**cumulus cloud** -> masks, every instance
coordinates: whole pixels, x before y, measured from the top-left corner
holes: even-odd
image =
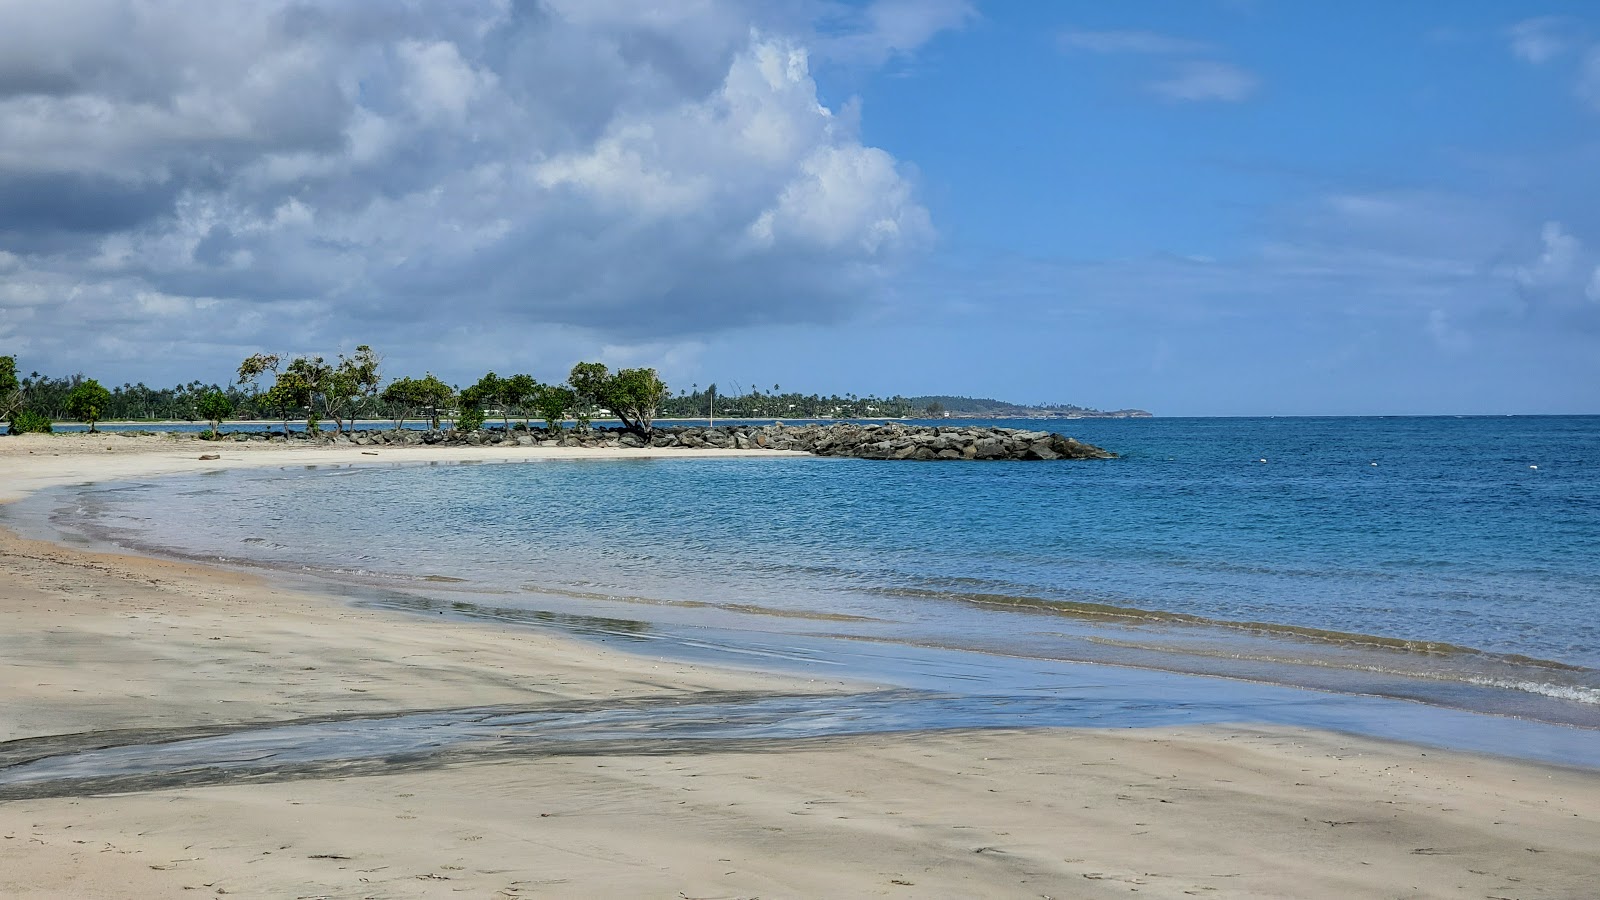
[[[1560,222],[1550,221],[1542,226],[1540,234],[1541,252],[1532,262],[1513,267],[1511,275],[1521,287],[1529,291],[1542,291],[1562,286],[1572,279],[1581,245],[1579,241],[1565,230]]]
[[[1513,285],[1524,315],[1554,318],[1567,326],[1590,331],[1600,328],[1600,317],[1596,316],[1596,304],[1600,302],[1600,255],[1589,248],[1561,222],[1548,221],[1540,229],[1537,251],[1526,261],[1505,267],[1504,274]]]
[[[968,3],[877,2],[829,24],[826,37],[802,20],[761,19],[770,5],[713,1],[673,4],[548,0],[535,4],[141,4],[93,0],[51,5],[0,4],[0,317],[0,335],[49,359],[89,345],[104,355],[147,356],[164,342],[190,340],[189,355],[210,346],[221,359],[259,348],[316,349],[383,336],[408,347],[393,354],[445,366],[423,343],[455,340],[460,355],[484,332],[587,334],[593,347],[692,345],[697,334],[750,324],[833,321],[871,304],[886,272],[930,243],[934,231],[907,164],[861,140],[854,113],[839,114],[817,95],[809,44],[854,40],[861,55],[903,54],[972,15]]]

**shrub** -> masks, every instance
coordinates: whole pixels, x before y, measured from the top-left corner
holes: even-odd
[[[485,415],[483,409],[475,403],[463,403],[456,417],[455,426],[457,430],[469,432],[476,431],[484,425]]]
[[[50,418],[37,411],[24,409],[16,412],[11,417],[9,433],[13,434],[36,433],[52,433],[52,423]]]

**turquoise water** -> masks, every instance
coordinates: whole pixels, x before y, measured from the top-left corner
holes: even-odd
[[[585,461],[232,472],[82,490],[50,499],[58,527],[142,549],[288,571],[454,610],[598,616],[656,628],[708,627],[732,634],[830,636],[1025,657],[1103,662],[1395,697],[1571,724],[1600,725],[1600,417],[1514,418],[1146,419],[1013,423],[1056,429],[1123,454],[1117,461],[1068,463],[896,463],[808,458]]]

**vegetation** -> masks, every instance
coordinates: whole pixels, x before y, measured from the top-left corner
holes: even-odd
[[[221,390],[211,389],[202,394],[196,406],[198,412],[211,423],[210,438],[217,439],[221,437],[220,427],[221,421],[232,415],[234,411],[233,402]]]
[[[0,419],[9,421],[22,407],[24,396],[21,383],[16,375],[15,360],[14,356],[0,356]]]
[[[389,418],[394,419],[396,431],[403,427],[405,420],[426,412],[432,428],[438,429],[440,420],[440,411],[454,404],[455,391],[429,372],[421,380],[404,377],[395,380],[379,395],[379,399],[390,408]]]
[[[27,409],[22,409],[12,413],[10,417],[9,433],[13,434],[36,433],[52,433],[52,421],[49,417],[35,411]]]
[[[578,395],[571,387],[564,385],[545,385],[537,384],[529,394],[532,406],[546,422],[546,431],[552,433],[559,431],[565,418],[574,410],[578,402]]]
[[[490,416],[499,428],[529,427],[533,418],[542,419],[547,432],[559,429],[569,420],[585,431],[591,418],[616,417],[627,430],[647,439],[660,418],[710,418],[788,419],[978,416],[1098,415],[1097,411],[1072,405],[1022,406],[992,399],[945,396],[807,395],[772,385],[770,389],[695,385],[673,396],[652,368],[612,369],[595,361],[574,365],[565,384],[545,384],[527,374],[499,375],[491,371],[462,390],[429,373],[419,377],[402,376],[383,386],[379,356],[364,344],[331,363],[316,355],[255,354],[241,362],[232,385],[193,382],[163,389],[128,383],[109,390],[81,374],[56,379],[35,373],[19,378],[14,357],[0,356],[0,415],[19,433],[18,418],[27,411],[29,424],[73,417],[93,424],[100,421],[207,421],[215,437],[229,417],[278,420],[286,433],[300,420],[315,431],[325,418],[343,433],[354,419],[391,419],[398,430],[412,419],[425,418],[435,430],[448,418],[458,430],[478,427]]]
[[[620,370],[613,375],[602,363],[577,363],[570,372],[568,382],[581,402],[606,408],[622,423],[625,429],[647,439],[652,435],[654,418],[667,395],[667,385],[658,378],[654,369],[637,368]]]
[[[481,428],[485,422],[484,401],[477,387],[473,386],[461,391],[458,397],[455,429],[462,431],[475,431]]]
[[[110,401],[110,393],[95,379],[87,379],[75,387],[67,399],[67,411],[74,417],[89,424],[89,433],[96,433],[95,423],[101,418]]]

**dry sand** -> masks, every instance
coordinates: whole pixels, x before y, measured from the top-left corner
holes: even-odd
[[[0,802],[0,897],[668,897],[1517,897],[1600,897],[1600,774],[1291,729],[1189,729],[992,731],[883,736],[663,754],[515,757],[374,775],[167,789],[117,795]],[[521,630],[358,609],[246,576],[183,564],[76,550],[0,535],[0,741],[118,729],[269,721],[345,713],[678,695],[708,690],[843,691],[854,686],[656,661]],[[556,457],[540,448],[383,449],[376,460],[348,447],[334,450],[224,445],[220,462],[195,459],[215,446],[184,439],[71,436],[0,438],[0,495],[10,498],[45,485],[226,466]]]

